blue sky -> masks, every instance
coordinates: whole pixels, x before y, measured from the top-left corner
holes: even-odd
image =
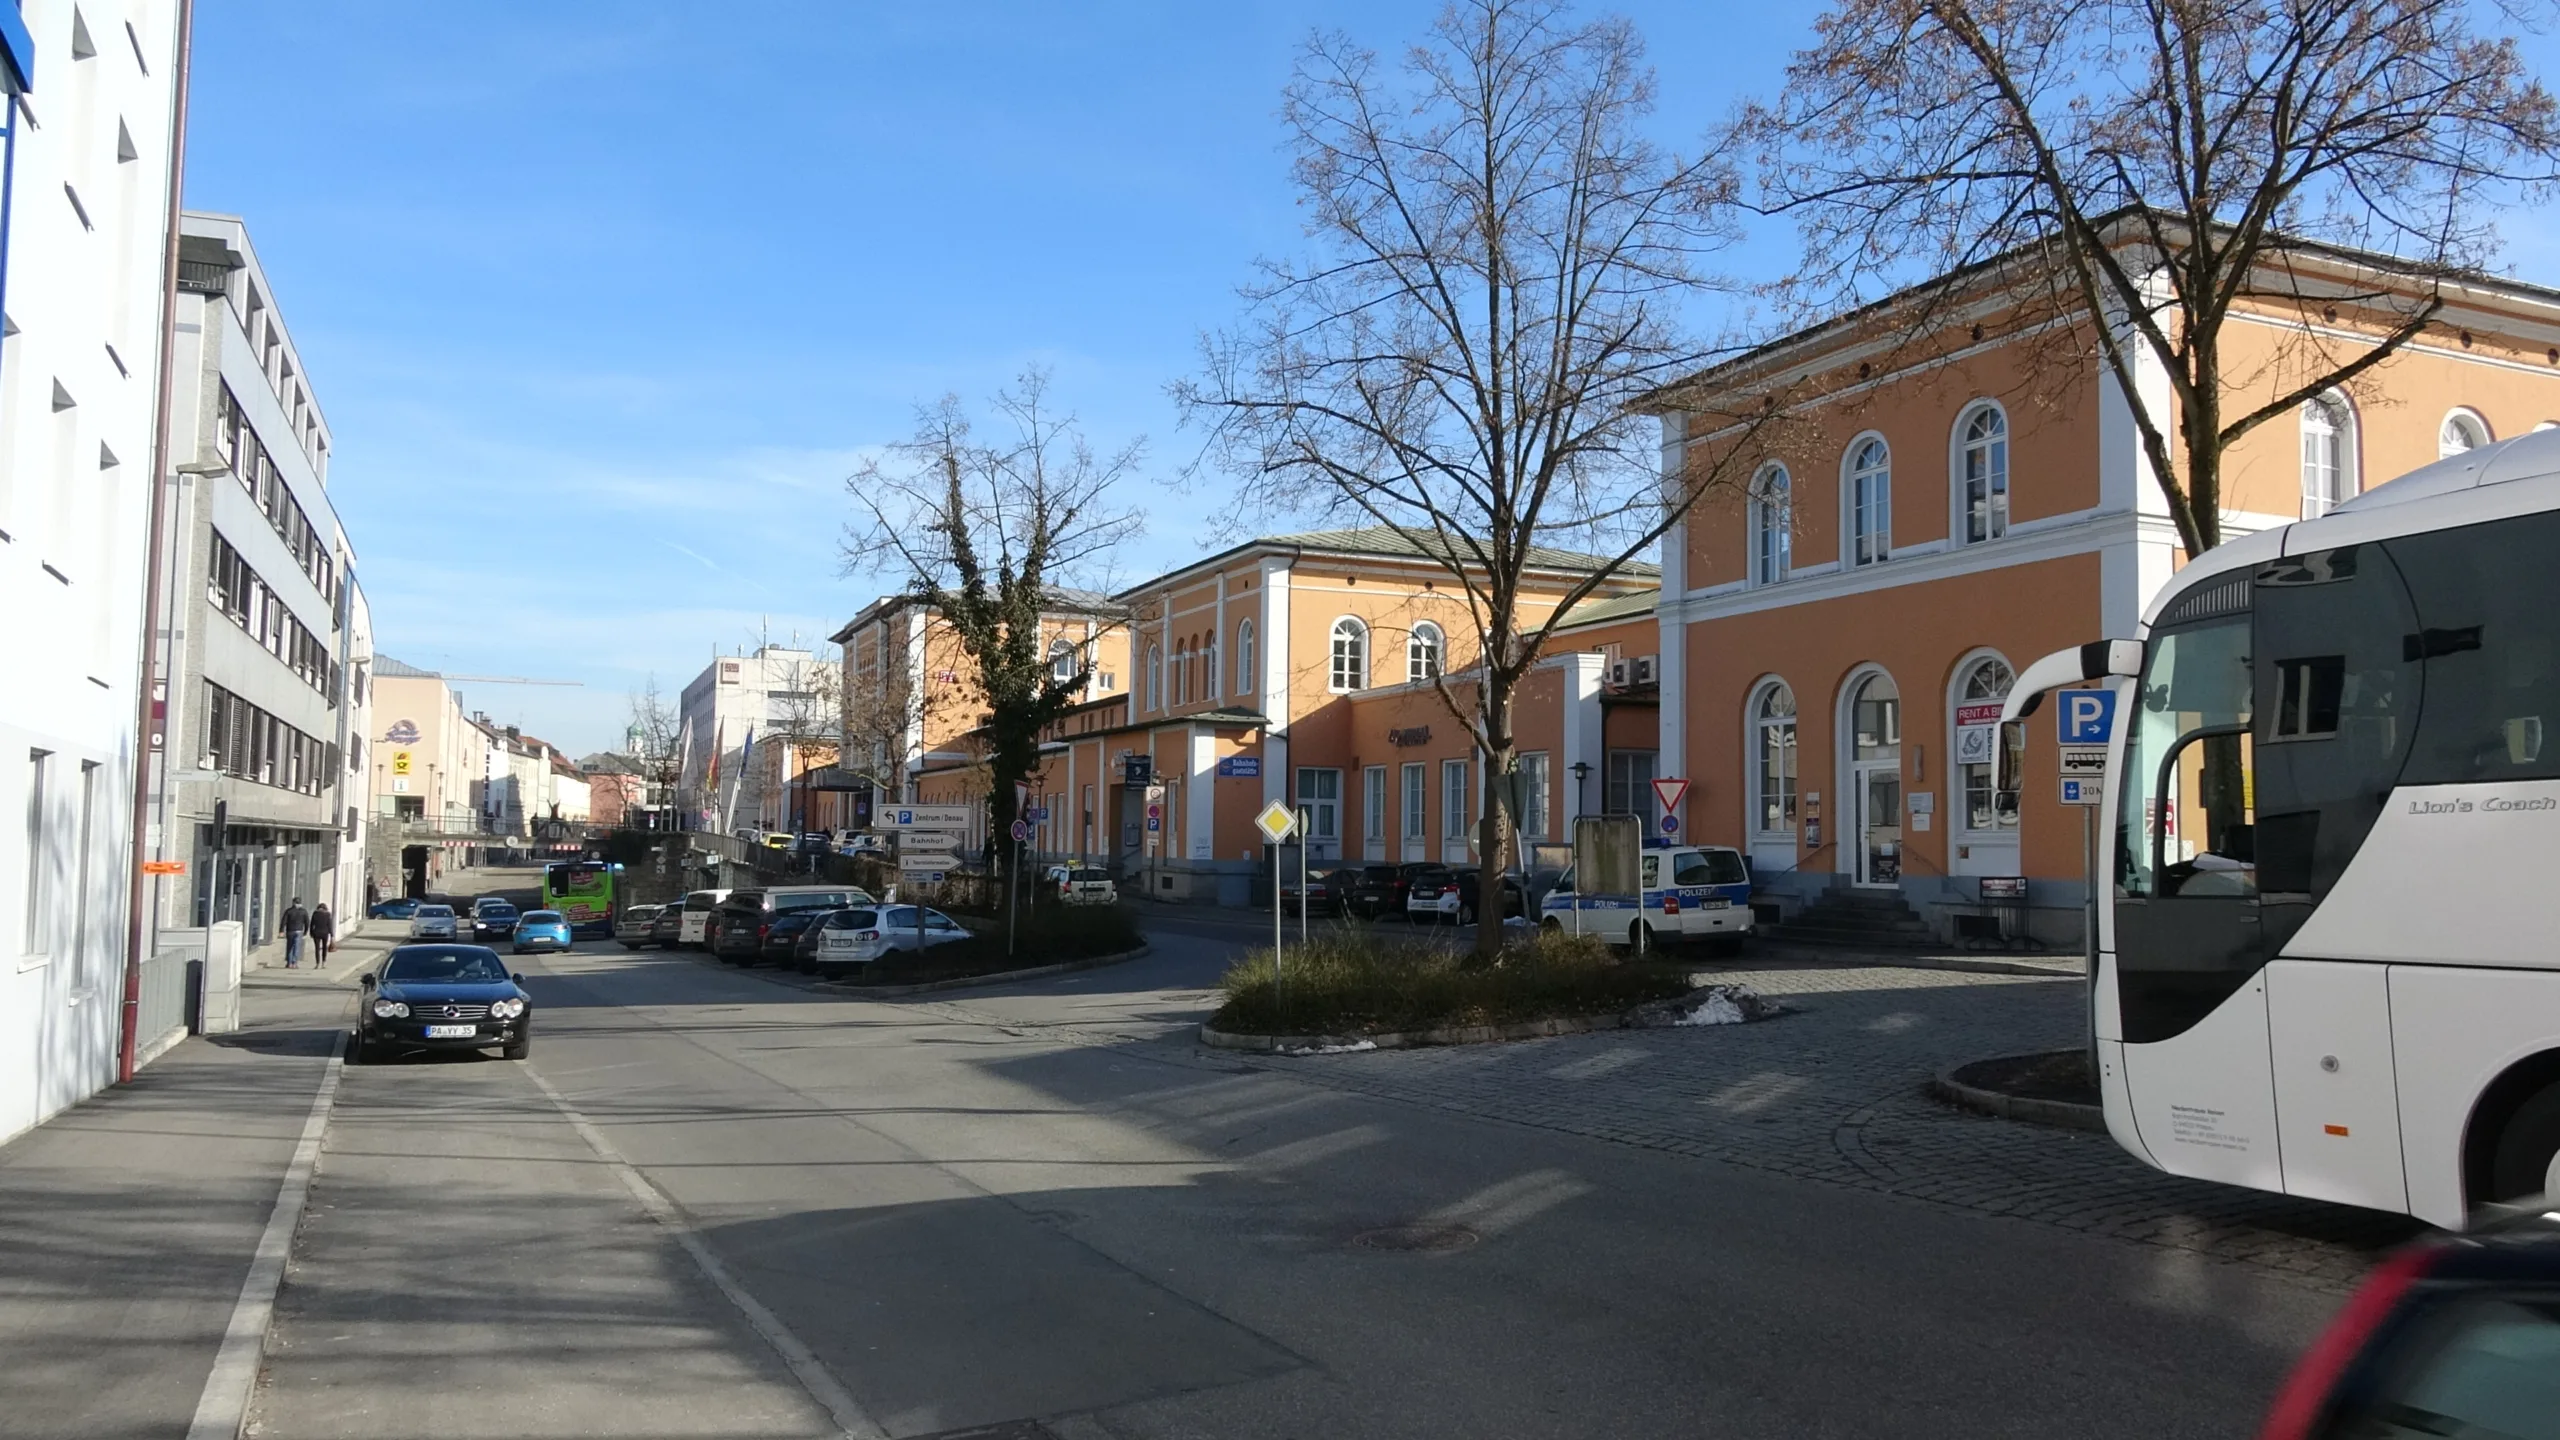
[[[1295,50],[1312,28],[1341,28],[1386,51],[1419,38],[1439,0],[1258,4],[887,4],[845,0],[732,7],[639,0],[455,0],[425,7],[369,0],[223,0],[199,5],[187,203],[245,216],[336,437],[332,495],[356,540],[381,652],[450,673],[579,680],[579,688],[464,685],[467,703],[581,754],[618,743],[630,692],[652,674],[670,697],[718,651],[772,639],[818,642],[894,579],[838,575],[844,478],[867,450],[908,434],[913,407],[948,392],[979,399],[1039,363],[1100,445],[1147,435],[1161,477],[1191,452],[1164,389],[1192,365],[1199,332],[1233,321],[1252,260],[1301,244],[1275,111]],[[1816,7],[1649,3],[1628,5],[1662,75],[1659,137],[1684,149],[1743,92],[1773,84]],[[1141,490],[1151,529],[1121,566],[1139,576],[1200,553],[1213,497]]]

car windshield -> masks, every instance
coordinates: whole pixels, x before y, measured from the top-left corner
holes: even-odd
[[[1109,872],[1098,869],[1080,869],[1072,872],[1070,879],[1077,882],[1106,882],[1110,880]]]
[[[485,899],[477,902],[477,912],[484,915],[514,914],[514,907],[508,902],[501,900],[491,900]]]
[[[452,918],[456,912],[448,905],[420,905],[415,912],[419,918]]]
[[[820,893],[776,895],[773,899],[774,908],[778,911],[837,908],[864,898],[855,892],[837,891]]]
[[[1380,882],[1389,882],[1395,879],[1398,872],[1394,866],[1369,866],[1360,871],[1360,878],[1365,881]]]
[[[522,918],[524,923],[532,925],[545,925],[564,923],[564,916],[558,911],[539,910],[526,913]]]
[[[494,952],[477,948],[396,950],[386,964],[382,979],[393,982],[424,983],[450,982],[455,983],[502,982],[509,979],[503,963]]]
[[[723,897],[720,891],[699,891],[690,893],[683,903],[687,909],[707,910],[719,904]]]
[[[841,910],[828,916],[824,923],[825,928],[837,930],[857,930],[875,928],[878,922],[877,912],[869,909]]]

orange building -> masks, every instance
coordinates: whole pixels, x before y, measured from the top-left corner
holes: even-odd
[[[1464,596],[1416,536],[1380,527],[1258,538],[1111,596],[1124,623],[1098,637],[1097,669],[1129,677],[1075,706],[1051,731],[1042,772],[1031,781],[1032,804],[1047,811],[1030,841],[1039,855],[1104,862],[1160,899],[1242,905],[1268,854],[1252,820],[1273,799],[1307,807],[1312,817],[1311,859],[1468,860],[1482,800],[1481,758],[1438,690],[1444,680],[1464,705],[1475,643]],[[1654,568],[1631,565],[1576,617],[1523,688],[1517,729],[1532,796],[1524,817],[1531,840],[1568,838],[1571,818],[1653,778],[1656,724],[1650,699]],[[981,802],[987,782],[961,726],[923,742],[915,798],[926,802]],[[1534,624],[1598,563],[1590,556],[1551,550],[1534,556],[1523,609]]]
[[[1982,877],[2027,877],[2032,930],[2053,942],[2077,943],[2083,898],[2082,811],[2062,806],[2050,727],[1997,735],[1998,704],[2023,666],[2064,645],[2133,634],[2143,608],[2184,558],[2122,391],[2094,365],[2052,366],[2056,322],[2018,324],[2016,307],[1987,291],[1941,303],[1948,320],[1922,342],[1883,332],[1872,310],[1801,332],[1703,373],[1669,394],[1776,394],[1785,421],[1750,438],[1699,427],[1672,401],[1663,416],[1666,485],[1716,456],[1743,460],[1748,488],[1708,495],[1666,541],[1660,632],[1664,695],[1661,747],[1688,779],[1687,833],[1745,849],[1764,898],[1789,911],[1838,888],[1900,895],[1943,938],[1980,905]],[[2418,340],[2341,392],[2264,423],[2228,452],[2222,522],[2225,540],[2289,522],[2449,453],[2554,422],[2560,406],[2560,293],[2486,282],[2447,293],[2448,305]],[[2315,315],[2262,307],[2225,327],[2226,415],[2244,414],[2299,387],[2299,347],[2327,336],[2357,345],[2373,328],[2340,302]],[[2341,261],[2337,276],[2312,276],[2344,297],[2395,277]],[[1996,747],[2023,746],[2020,792],[1996,788]],[[2171,412],[2162,376],[2148,411]]]

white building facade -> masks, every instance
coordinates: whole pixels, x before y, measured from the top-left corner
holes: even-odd
[[[327,493],[331,435],[243,223],[233,216],[183,214],[170,435],[175,470],[169,603],[168,747],[157,808],[160,854],[186,864],[183,875],[154,879],[156,924],[183,931],[222,921],[240,921],[252,964],[281,958],[285,908],[326,904],[341,918],[364,913],[365,873],[343,863],[350,846],[361,852],[368,808],[363,743],[371,730],[365,673],[372,660],[369,635],[359,635],[356,556]]]
[[[812,651],[768,644],[749,655],[718,657],[681,692],[678,727],[684,743],[679,802],[692,829],[776,828],[788,820],[788,797],[781,782],[778,749],[767,746],[779,729],[787,729],[818,696],[819,663]],[[752,732],[756,755],[746,750]]]
[[[0,23],[0,77],[5,77],[11,176],[0,265],[0,612],[12,618],[0,639],[0,816],[0,1078],[0,1139],[25,1129],[116,1079],[127,941],[153,437],[162,330],[177,81],[178,0],[22,0]]]

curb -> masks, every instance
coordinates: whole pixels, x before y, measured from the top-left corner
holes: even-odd
[[[1775,959],[1793,963],[1804,962],[1875,968],[1909,968],[1974,973],[2019,975],[2048,979],[2086,979],[2079,957],[2069,957],[2072,968],[2021,961],[1871,950],[1829,953],[1827,947],[1799,946],[1762,946],[1744,953],[1746,957],[1756,961]]]
[[[2102,1107],[2078,1103],[2008,1095],[1955,1080],[1955,1071],[1969,1061],[1939,1071],[1930,1081],[1927,1089],[1936,1097],[1958,1107],[2009,1120],[2103,1133],[2108,1131]]]
[[[1452,1027],[1361,1036],[1271,1036],[1218,1031],[1204,1021],[1200,1026],[1200,1042],[1212,1048],[1263,1053],[1280,1053],[1357,1048],[1384,1050],[1542,1038],[1632,1028],[1627,1016],[1622,1013],[1597,1016],[1560,1018],[1503,1025]]]
[[[1150,952],[1152,944],[1143,944],[1133,949],[1108,955],[1038,967],[905,985],[883,986],[858,986],[839,981],[819,980],[808,988],[860,998],[895,998],[942,991],[983,987],[1106,967],[1136,959]]]

